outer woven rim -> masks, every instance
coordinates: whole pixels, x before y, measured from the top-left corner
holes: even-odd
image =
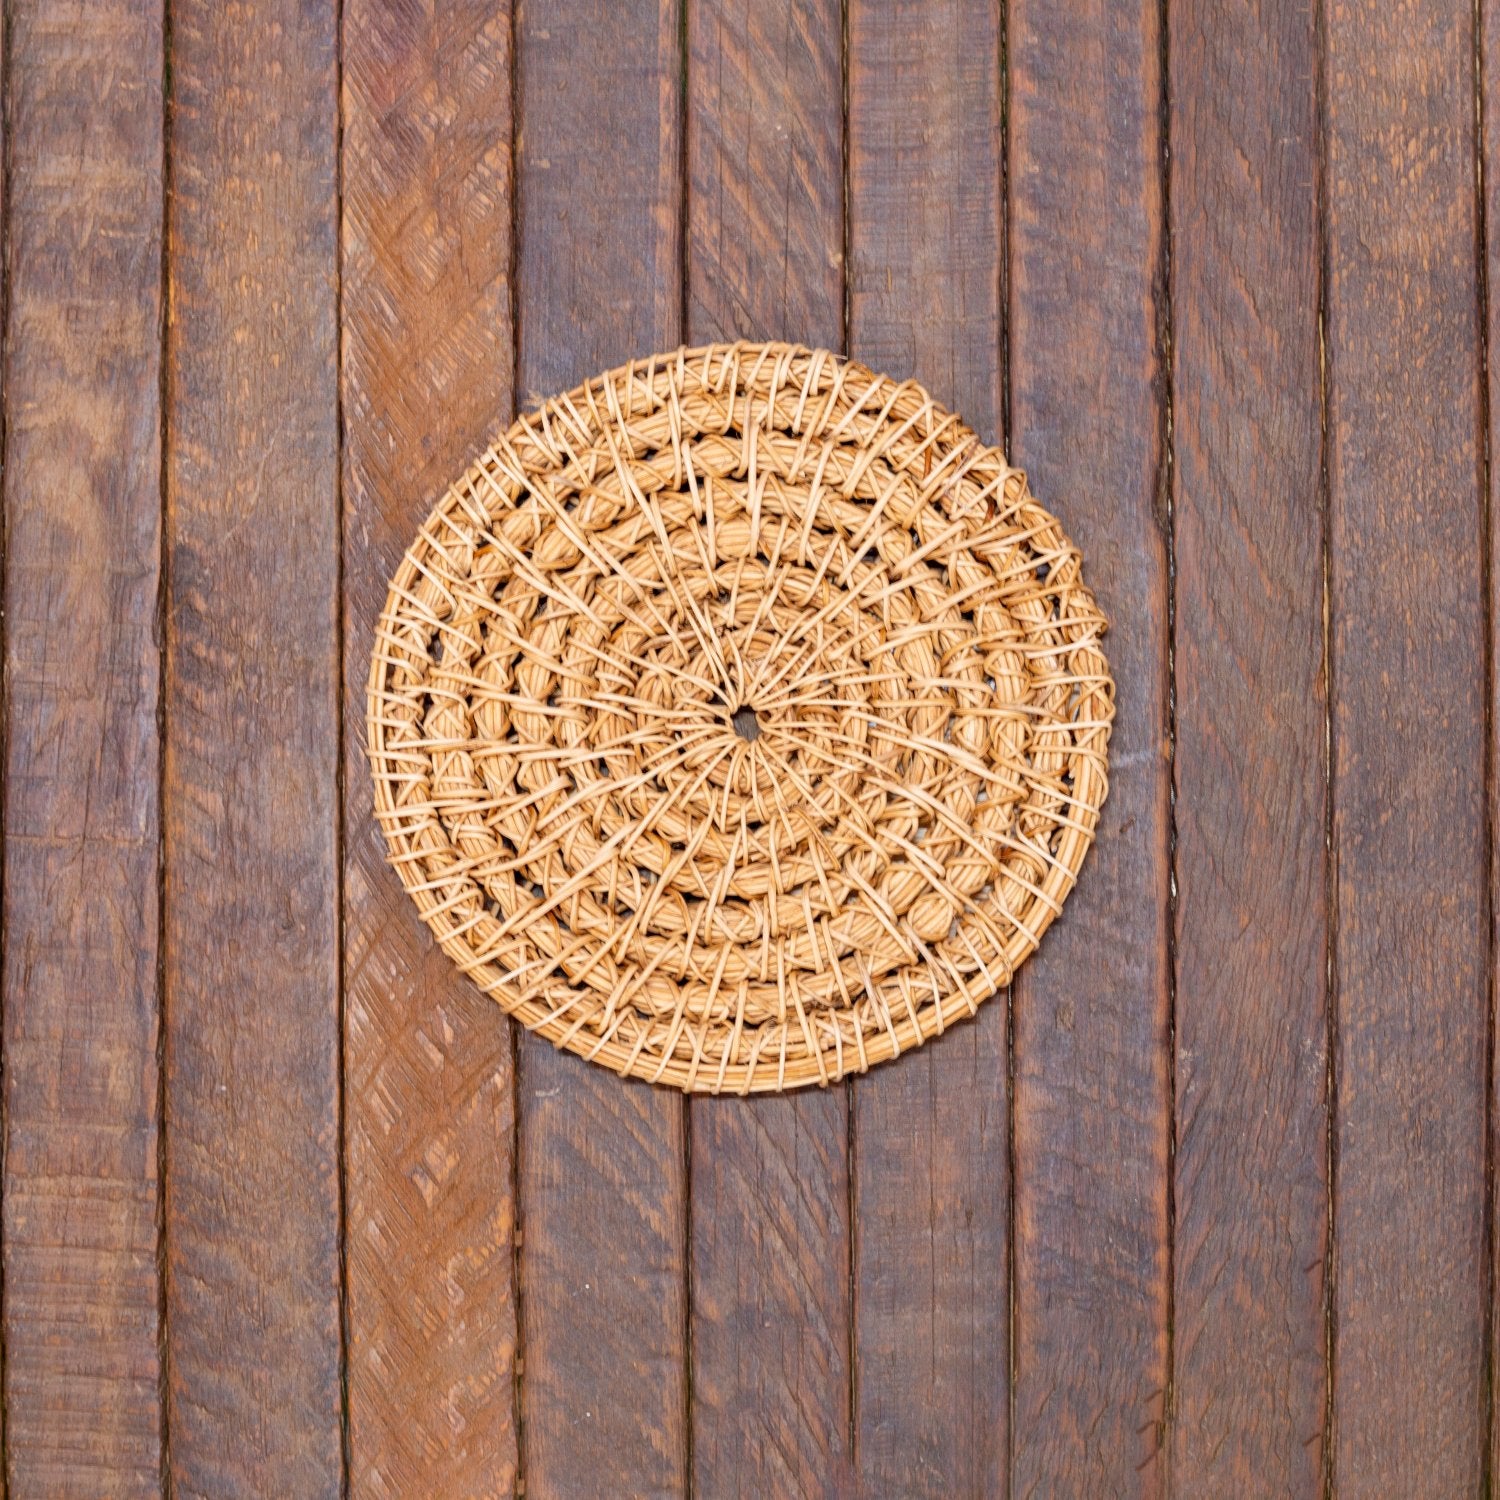
[[[447,954],[510,1014],[556,1044],[624,1073],[694,1092],[762,1092],[830,1082],[920,1045],[1002,989],[1060,911],[1091,843],[1104,796],[1114,689],[1099,642],[1106,623],[1082,578],[1080,555],[1007,461],[913,382],[899,383],[828,353],[778,343],[678,350],[608,372],[513,423],[444,494],[397,571],[377,629],[369,682],[368,742],[377,811],[394,868]]]

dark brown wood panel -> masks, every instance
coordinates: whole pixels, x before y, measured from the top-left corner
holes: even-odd
[[[684,1100],[662,1089],[623,1081],[528,1034],[521,1040],[519,1077],[523,1464],[527,1497],[564,1500],[583,1495],[679,1496],[689,1487],[686,1248],[687,1180]],[[675,0],[627,0],[602,10],[581,0],[521,0],[518,15],[518,388],[528,406],[626,360],[676,345],[682,329],[682,19]]]
[[[602,13],[582,0],[517,0],[518,197],[517,334],[519,345],[519,405],[528,409],[600,372],[680,343],[683,323],[682,154],[682,19],[678,0],[625,0]]]
[[[348,0],[344,8],[343,287],[345,460],[344,561],[345,655],[345,1020],[350,1454],[352,1495],[511,1496],[516,1480],[513,1123],[512,1025],[437,949],[385,861],[363,751],[368,660],[388,581],[436,498],[484,440],[511,416],[514,354],[511,321],[511,17],[508,6],[477,0],[418,10],[391,0]]]
[[[851,1493],[850,1395],[851,1391],[847,1092],[840,1087],[790,1098],[693,1100],[690,1111],[692,1162],[692,1417],[694,1494],[717,1496],[839,1496]]]
[[[1494,174],[1500,170],[1500,5],[1488,0],[1479,9],[1480,108],[1483,133],[1479,141],[1484,197],[1480,207],[1487,257],[1481,296],[1487,323],[1481,328],[1488,378],[1488,448],[1483,456],[1488,487],[1489,524],[1488,615],[1489,645],[1486,711],[1489,729],[1488,796],[1490,860],[1487,901],[1490,924],[1490,1001],[1495,1004],[1500,977],[1500,843],[1500,724],[1495,713],[1500,685],[1500,581],[1494,561],[1500,554],[1500,469],[1494,460],[1500,451],[1500,366],[1500,297],[1500,187]],[[1500,1114],[1495,1091],[1500,1088],[1500,1072],[1497,1068],[1495,1018],[1491,1010],[1488,1163],[1491,1261],[1489,1265],[1490,1346],[1487,1350],[1492,1391],[1500,1348],[1500,1318],[1496,1318],[1496,1290],[1500,1285],[1500,1238],[1493,1233],[1500,1200],[1495,1178],[1500,1149]],[[1492,1485],[1500,1467],[1500,1431],[1492,1396],[1489,1409],[1488,1462]]]
[[[1014,1003],[1015,1355],[1014,1496],[1161,1494],[1168,1367],[1169,959],[1170,832],[1167,562],[1163,427],[1161,104],[1159,8],[1155,0],[1013,0],[1009,10],[1011,455],[1084,552],[1090,581],[1112,625],[1104,646],[1118,685],[1118,711],[1110,749],[1110,792],[1095,846],[1065,913],[1017,979]]]
[[[1009,1388],[1007,1086],[1007,996],[992,999],[974,1020],[854,1084],[856,1461],[864,1493],[935,1500],[1006,1494]],[[920,380],[992,442],[1002,438],[1001,284],[1002,270],[1000,7],[996,0],[885,4],[854,0],[849,9],[849,127],[850,344],[853,355],[877,369]]]
[[[1326,1398],[1327,1100],[1326,786],[1319,332],[1320,260],[1316,12],[1312,0],[1272,0],[1260,6],[1190,0],[1169,10],[1173,253],[1176,879],[1176,1137],[1173,1481],[1179,1493],[1277,1497],[1322,1495]]]
[[[851,1481],[848,1089],[843,1086],[784,1097],[693,1099],[689,1106],[691,1164],[692,1440],[694,1493],[706,1496],[824,1496],[848,1493]],[[842,24],[839,0],[780,0],[752,7],[741,0],[690,0],[687,11],[687,341],[779,338],[839,349],[843,340],[843,141]]]
[[[163,21],[159,5],[100,3],[83,26],[77,6],[30,0],[9,9],[5,384],[4,1221],[5,1458],[10,1496],[150,1496],[161,1492],[158,1234],[158,970],[160,426]]]
[[[687,94],[685,127],[687,160],[687,334],[691,342],[780,339],[840,350],[844,335],[843,38],[841,0],[688,0]]]
[[[1416,0],[1398,7],[1370,1],[1335,5],[1326,13],[1328,446],[1331,565],[1337,1104],[1335,1169],[1334,1482],[1339,1494],[1478,1494],[1486,1445],[1485,1097],[1487,1022],[1484,541],[1480,457],[1481,357],[1475,223],[1474,31],[1470,8]]]
[[[177,0],[171,11],[167,500],[166,1022],[166,1227],[171,1489],[178,1496],[338,1496],[343,1484],[340,1393],[338,813],[337,46],[335,5]]]

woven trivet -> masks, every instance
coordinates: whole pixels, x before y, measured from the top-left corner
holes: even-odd
[[[510,1014],[555,1043],[626,1074],[692,1091],[771,1091],[831,1081],[920,1045],[1003,988],[1061,908],[1091,842],[1103,797],[1114,688],[1099,644],[1105,621],[1080,576],[1080,555],[1002,456],[912,382],[898,383],[829,354],[777,343],[667,353],[608,373],[520,419],[447,491],[398,569],[378,631],[369,684],[369,740],[377,814],[401,879],[449,956]]]

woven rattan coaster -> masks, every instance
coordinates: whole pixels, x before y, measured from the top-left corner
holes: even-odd
[[[912,382],[899,384],[823,351],[746,344],[669,353],[610,372],[518,421],[445,494],[395,575],[371,666],[368,724],[376,809],[399,875],[448,954],[508,1012],[555,1043],[624,1073],[694,1091],[768,1091],[833,1080],[921,1044],[1002,988],[1060,910],[1091,842],[1103,796],[1114,689],[1099,643],[1105,622],[1081,578],[1079,554],[1002,456]]]

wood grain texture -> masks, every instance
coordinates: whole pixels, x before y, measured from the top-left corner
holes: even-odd
[[[678,1496],[687,1492],[688,1476],[685,1104],[680,1096],[615,1077],[526,1034],[520,1047],[518,1184],[521,1228],[523,1469],[528,1500],[570,1500],[581,1495]],[[673,347],[681,338],[681,18],[674,0],[626,0],[603,11],[580,0],[520,0],[517,31],[519,256],[517,270],[518,387],[527,406],[638,355]]]
[[[842,1496],[852,1493],[850,1426],[850,1262],[847,1093],[838,1088],[788,1097],[701,1099],[690,1104],[692,1165],[692,1413],[694,1494],[720,1496]]]
[[[1170,11],[1173,263],[1176,780],[1176,1208],[1173,1479],[1179,1493],[1274,1497],[1322,1495],[1327,1378],[1324,1297],[1328,1210],[1326,800],[1319,326],[1318,117],[1316,13],[1310,0],[1266,0],[1255,7],[1191,0]]]
[[[847,1087],[777,1098],[691,1100],[688,1111],[691,1156],[692,1438],[694,1493],[707,1496],[823,1496],[848,1494],[852,1480],[850,1435],[851,1329]],[[687,8],[687,341],[782,338],[837,349],[843,344],[843,106],[841,9],[836,0],[691,0]]]
[[[160,426],[162,155],[162,17],[159,5],[100,3],[82,26],[77,6],[32,0],[10,8],[6,135],[10,152],[6,268],[4,528],[5,532],[4,1225],[5,1456],[10,1496],[152,1496],[161,1492],[158,1234],[158,979]]]
[[[1486,0],[1479,8],[1479,100],[1483,130],[1479,143],[1484,194],[1480,207],[1485,234],[1485,284],[1481,293],[1487,321],[1482,330],[1488,379],[1488,456],[1489,556],[1487,609],[1489,637],[1487,707],[1489,726],[1488,801],[1490,858],[1488,899],[1491,1020],[1490,1053],[1491,1076],[1489,1154],[1490,1274],[1490,1378],[1493,1386],[1500,1349],[1500,1318],[1496,1317],[1496,1288],[1500,1286],[1500,1239],[1494,1232],[1500,1197],[1495,1178],[1500,1149],[1500,1111],[1495,1090],[1500,1090],[1497,1068],[1494,1006],[1500,986],[1500,837],[1500,722],[1495,709],[1500,696],[1500,577],[1494,561],[1500,553],[1500,470],[1494,459],[1500,447],[1500,303],[1500,186],[1494,174],[1500,169],[1500,4]],[[1500,1470],[1500,1422],[1495,1421],[1493,1397],[1490,1406],[1488,1461],[1491,1480]]]
[[[526,409],[628,359],[671,348],[682,339],[682,20],[677,0],[625,0],[602,14],[582,0],[517,0],[518,253],[519,404]]]
[[[167,509],[169,599],[165,802],[166,920],[167,1291],[171,1484],[176,1496],[338,1496],[342,1487],[339,1285],[338,639],[336,6],[177,0],[171,15]]]
[[[1008,1438],[1008,1307],[1007,1016],[1003,994],[942,1039],[854,1083],[856,1465],[863,1492],[922,1500],[1005,1495]],[[1000,9],[995,0],[885,5],[856,0],[849,7],[849,125],[850,347],[854,356],[881,371],[918,378],[992,442],[1002,438],[1001,316],[1002,228],[1000,101]]]
[[[1014,1002],[1015,1388],[1012,1492],[1016,1496],[1158,1494],[1165,1485],[1162,1437],[1168,1369],[1169,958],[1169,744],[1167,542],[1157,504],[1163,473],[1162,363],[1157,330],[1162,242],[1160,14],[1156,1],[1014,0],[1009,9],[1012,456],[1082,549],[1090,582],[1112,624],[1105,646],[1119,690],[1110,753],[1110,792],[1093,851],[1065,914],[1018,977]]]
[[[1484,614],[1484,514],[1479,461],[1481,356],[1476,262],[1473,31],[1469,9],[1414,0],[1394,5],[1344,2],[1327,12],[1328,452],[1330,500],[1337,1071],[1335,1190],[1334,1480],[1339,1494],[1478,1494],[1486,1442],[1485,1091],[1487,1031]]]
[[[1003,996],[995,997],[978,1017],[854,1086],[856,1457],[861,1494],[986,1498],[1006,1495],[1009,1403],[1008,1365],[1006,1032]]]
[[[839,350],[843,341],[843,235],[844,231],[842,14],[840,0],[687,0],[687,337],[690,341],[782,339]]]
[[[363,734],[370,643],[390,577],[442,489],[511,413],[514,352],[511,321],[511,17],[508,6],[465,0],[416,9],[395,0],[348,0],[344,8],[343,261],[345,728],[344,933],[350,1454],[352,1495],[511,1496],[516,1484],[512,1031],[503,1016],[432,943],[386,863],[372,808]]]

